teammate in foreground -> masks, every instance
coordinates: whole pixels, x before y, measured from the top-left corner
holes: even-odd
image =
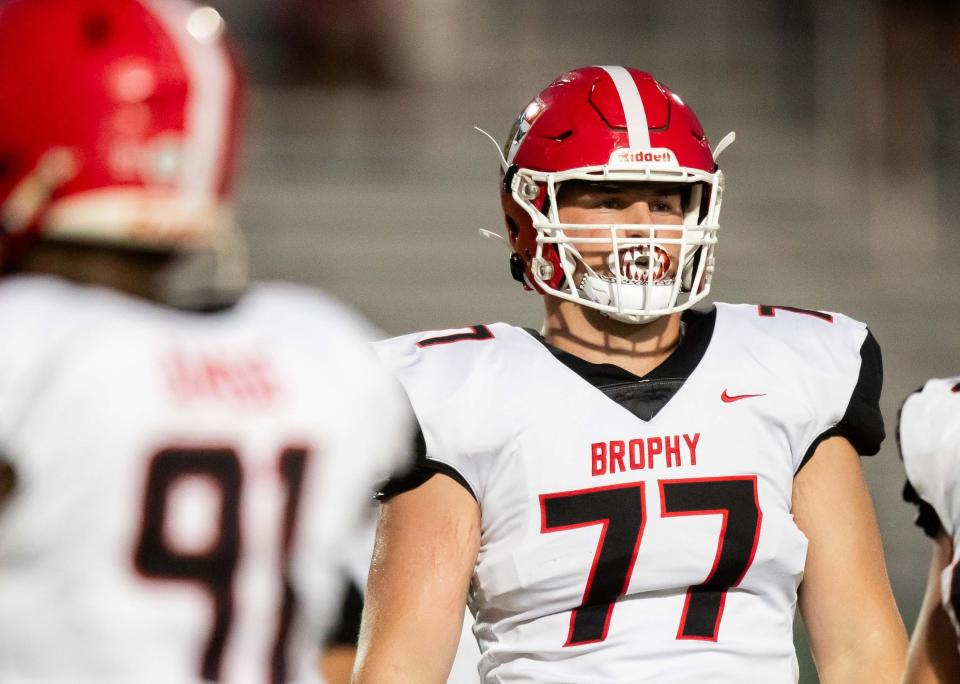
[[[857,455],[877,453],[882,438],[880,350],[865,325],[842,315],[772,306],[718,304],[702,311],[690,308],[708,295],[713,272],[723,178],[695,114],[676,94],[643,72],[621,67],[589,67],[565,73],[525,108],[503,148],[502,196],[514,278],[546,296],[543,334],[501,323],[410,335],[381,343],[378,350],[404,384],[421,427],[417,470],[385,490],[355,673],[357,682],[444,682],[466,600],[475,616],[485,682],[795,682],[798,676],[791,623],[798,603],[807,627],[822,683],[893,682],[902,674],[907,639],[889,587],[876,524]]]
[[[960,678],[960,655],[957,650],[960,633],[960,562],[960,513],[956,474],[960,463],[960,377],[929,380],[923,388],[908,397],[902,408],[898,430],[901,452],[907,476],[904,498],[918,506],[917,524],[933,541],[927,588],[912,638],[905,681],[911,684],[952,682]]]
[[[5,322],[0,347],[0,682],[276,682],[313,680],[321,629],[339,604],[336,558],[364,508],[374,479],[391,469],[392,445],[404,437],[404,399],[364,341],[365,323],[325,296],[290,286],[256,286],[241,294],[239,278],[224,276],[242,266],[227,197],[239,92],[236,72],[225,45],[218,13],[178,0],[13,0],[0,7],[0,257],[0,316]],[[213,312],[193,313],[158,304],[170,289],[162,283],[188,255],[213,259],[218,277],[202,300],[218,304]]]

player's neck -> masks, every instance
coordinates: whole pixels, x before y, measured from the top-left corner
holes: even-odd
[[[661,364],[679,344],[681,335],[681,323],[680,314],[664,316],[644,325],[621,323],[580,305],[548,296],[545,300],[546,312],[543,335],[550,344],[589,362],[614,364],[639,376],[645,375]]]
[[[61,277],[78,283],[103,286],[134,296],[153,301],[160,301],[160,277],[169,260],[169,255],[154,254],[65,243],[41,242],[29,249],[19,268],[19,272],[45,274]]]

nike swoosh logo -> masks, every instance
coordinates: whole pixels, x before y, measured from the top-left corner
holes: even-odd
[[[721,395],[721,400],[725,403],[730,403],[741,400],[745,399],[765,396],[765,394],[753,394],[731,395],[728,394],[726,388]]]

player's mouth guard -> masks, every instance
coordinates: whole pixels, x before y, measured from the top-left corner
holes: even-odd
[[[626,280],[631,284],[640,283],[645,283],[648,278],[652,277],[655,282],[662,281],[669,272],[672,262],[668,253],[658,246],[651,251],[646,245],[642,244],[638,246],[629,246],[621,247],[618,253],[611,252],[608,258],[608,272],[615,273],[618,265]]]

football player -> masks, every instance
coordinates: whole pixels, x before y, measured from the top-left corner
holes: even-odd
[[[0,9],[0,315],[5,322],[0,351],[0,682],[277,682],[313,680],[320,633],[339,605],[338,556],[365,510],[375,478],[391,469],[408,410],[401,393],[366,342],[366,323],[326,295],[283,284],[241,289],[239,238],[230,216],[228,191],[241,86],[216,11],[180,0],[11,0]],[[212,286],[196,304],[213,304],[204,312],[179,310],[162,304],[196,270],[177,268],[181,258],[194,257],[213,263]]]
[[[904,498],[918,507],[916,522],[932,540],[933,549],[926,592],[912,637],[905,682],[916,684],[956,681],[960,676],[960,655],[957,648],[960,628],[960,513],[956,473],[960,457],[960,377],[929,380],[922,388],[908,397],[901,410],[898,434],[907,480],[904,489]]]
[[[797,682],[792,625],[796,606],[803,615],[822,682],[893,682],[902,674],[907,639],[890,590],[874,515],[857,456],[877,453],[884,434],[880,410],[881,350],[865,325],[842,315],[781,306],[721,304],[694,310],[710,293],[723,185],[716,159],[730,137],[711,150],[697,117],[681,97],[645,72],[617,66],[578,68],[559,77],[525,107],[503,147],[501,190],[513,276],[544,297],[546,320],[540,333],[501,323],[414,334],[383,342],[378,350],[405,387],[420,425],[417,470],[385,488],[356,670],[359,682],[443,682],[457,640],[464,601],[475,615],[482,679],[488,682]]]

